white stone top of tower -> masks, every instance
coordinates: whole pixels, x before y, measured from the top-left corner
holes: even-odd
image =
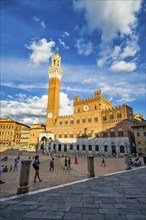
[[[57,51],[56,53],[52,55],[52,62],[50,67],[49,68],[49,78],[54,78],[54,77],[59,79],[59,81],[62,77],[62,71],[60,66],[61,64],[61,57]]]

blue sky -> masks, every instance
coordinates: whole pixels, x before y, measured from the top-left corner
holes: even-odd
[[[134,113],[142,113],[146,119],[145,105],[146,89],[145,85],[146,79],[145,75],[146,47],[146,28],[145,24],[146,16],[146,6],[145,1],[139,0],[85,0],[79,0],[75,1],[71,0],[50,0],[46,1],[36,0],[5,0],[1,0],[1,100],[1,117],[9,117],[22,123],[29,125],[33,123],[45,123],[45,118],[47,102],[48,84],[48,67],[50,64],[52,54],[58,50],[62,58],[62,64],[63,76],[61,82],[61,93],[60,114],[72,114],[73,108],[73,97],[79,95],[81,99],[93,96],[95,90],[101,89],[103,96],[112,102],[114,106],[126,104],[132,107]]]

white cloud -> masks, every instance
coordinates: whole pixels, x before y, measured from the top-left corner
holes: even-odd
[[[46,27],[46,25],[44,21],[40,21],[42,22],[40,23],[42,28],[45,29]]]
[[[91,78],[87,79],[84,79],[82,83],[85,84],[92,84],[97,82],[97,79]]]
[[[46,27],[46,25],[44,21],[42,21],[39,17],[35,16],[33,17],[33,21],[34,21],[40,24],[40,25],[44,30]]]
[[[121,51],[121,47],[119,46],[115,46],[112,54],[111,55],[112,59],[115,60],[119,58]]]
[[[136,47],[128,46],[126,48],[125,46],[123,53],[121,55],[122,58],[125,58],[131,56],[131,57],[135,56],[137,52],[137,48]]]
[[[77,40],[76,41],[75,46],[78,50],[79,55],[80,54],[84,54],[83,55],[87,56],[91,54],[93,50],[93,47],[92,42],[85,43],[85,42],[82,38]]]
[[[33,19],[35,22],[39,22],[40,20],[40,18],[36,16],[34,16]]]
[[[111,71],[116,72],[131,72],[135,70],[136,68],[136,64],[134,63],[127,62],[127,63],[124,61],[120,61],[118,62],[113,64],[110,68]]]
[[[68,37],[70,34],[66,31],[65,31],[62,36],[63,37]]]
[[[30,59],[30,63],[33,65],[37,66],[41,64],[41,63],[48,62],[49,58],[51,57],[53,53],[52,52],[52,48],[55,46],[55,42],[53,41],[49,41],[49,42],[44,38],[43,38],[38,41],[39,42],[34,41],[29,45],[24,45],[30,50],[32,50],[32,52],[29,58]]]
[[[11,117],[12,119],[28,125],[35,123],[41,123],[45,124],[46,122],[46,113],[48,97],[47,95],[43,95],[42,97],[34,96],[33,97],[31,96],[28,97],[24,94],[17,94],[18,100],[14,100],[16,98],[14,96],[12,100],[1,100],[1,117],[3,118],[7,117]],[[65,115],[72,114],[73,112],[73,101],[71,100],[69,100],[68,95],[64,93],[61,93],[60,96],[60,113],[61,115]]]
[[[60,39],[58,39],[60,44],[66,49],[70,49],[68,48],[70,47],[66,46],[65,42],[64,42]]]
[[[96,29],[100,29],[102,32],[102,40],[105,44],[106,43],[110,42],[118,33],[129,35],[130,34],[131,36],[132,28],[136,23],[137,19],[134,13],[138,12],[141,6],[141,0],[133,1],[134,0],[129,1],[125,0],[119,1],[111,1],[107,0],[101,1],[87,1],[77,0],[79,1],[74,1],[74,5],[77,10],[85,10],[85,15],[87,22],[90,31],[94,31]]]
[[[69,115],[73,114],[73,100],[69,100],[68,95],[64,93],[61,92],[60,95],[60,107],[59,114],[62,115]]]
[[[103,67],[105,63],[105,59],[103,58],[97,61],[97,65],[100,67]]]

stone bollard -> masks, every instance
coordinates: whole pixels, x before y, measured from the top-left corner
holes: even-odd
[[[125,154],[125,170],[127,170],[131,169],[130,163],[130,159],[128,154]]]
[[[88,172],[88,176],[87,174],[88,178],[90,178],[95,177],[94,168],[94,156],[93,155],[90,155],[88,156],[87,157]]]
[[[32,160],[22,160],[21,163],[21,168],[19,180],[19,185],[17,190],[17,194],[21,194],[29,192],[29,181],[30,171],[30,167]]]

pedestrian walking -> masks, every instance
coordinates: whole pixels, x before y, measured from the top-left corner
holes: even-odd
[[[18,166],[19,160],[18,158],[15,158],[14,163],[14,171],[17,170],[18,170]]]
[[[105,161],[105,156],[103,154],[101,158],[102,159],[101,162],[101,166],[106,166]]]
[[[54,159],[53,155],[50,159],[50,166],[49,171],[53,171],[52,170],[54,171]]]
[[[64,169],[67,169],[68,164],[67,157],[68,156],[65,156],[64,165]]]
[[[71,169],[71,157],[69,157],[67,163],[67,168],[70,169]]]
[[[9,171],[11,172],[13,170],[13,166],[11,164]]]
[[[35,159],[33,163],[33,166],[35,170],[34,183],[38,182],[35,180],[38,178],[40,183],[41,181],[42,183],[42,181],[39,175],[39,166],[40,162],[39,159],[39,155],[37,155],[36,154]]]
[[[76,155],[75,158],[75,164],[78,164],[78,161]]]

